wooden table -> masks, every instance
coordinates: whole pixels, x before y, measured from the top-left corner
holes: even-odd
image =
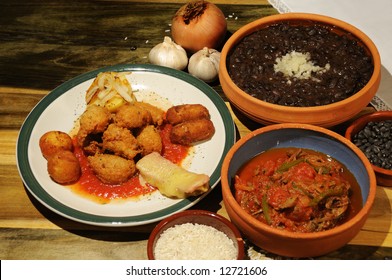
[[[129,1],[30,0],[24,1],[2,0],[0,4],[0,182],[0,259],[146,259],[146,241],[154,224],[143,226],[124,228],[96,227],[74,222],[54,213],[43,206],[26,191],[18,172],[15,153],[18,132],[26,116],[37,103],[54,88],[77,75],[105,66],[127,63],[148,63],[147,56],[151,48],[162,40],[165,35],[169,35],[171,17],[184,1],[165,0]],[[361,231],[347,246],[319,259],[392,259],[392,189],[379,186],[374,206],[368,220]],[[211,1],[217,3],[227,17],[229,33],[260,17],[277,13],[265,0],[244,0]],[[227,217],[220,191],[219,185],[200,203],[193,208],[212,210]],[[249,120],[237,112],[232,113],[241,136],[261,126]],[[226,100],[218,83],[212,87]],[[334,129],[343,131],[345,124]],[[269,253],[267,257],[278,258]],[[372,110],[369,106],[364,112]]]

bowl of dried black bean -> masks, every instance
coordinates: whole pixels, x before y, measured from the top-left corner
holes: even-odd
[[[378,184],[385,186],[392,186],[392,111],[380,111],[363,115],[354,121],[346,130],[345,137],[354,143],[358,147],[359,147],[369,160],[375,172]]]
[[[219,78],[223,91],[231,104],[246,116],[261,124],[286,123],[303,123],[327,127],[331,127],[351,119],[367,106],[376,93],[380,83],[381,61],[377,48],[370,38],[359,29],[343,21],[322,15],[302,13],[288,13],[264,17],[248,24],[236,31],[227,41],[222,49],[219,70]]]

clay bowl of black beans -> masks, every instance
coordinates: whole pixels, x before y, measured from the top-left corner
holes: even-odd
[[[232,105],[249,118],[262,124],[285,123],[303,123],[326,127],[331,127],[351,119],[367,106],[376,93],[380,83],[381,62],[379,52],[370,38],[360,30],[350,24],[337,19],[321,15],[302,13],[287,13],[264,17],[248,24],[236,31],[226,42],[222,49],[219,70],[219,78],[224,93]]]
[[[387,186],[392,186],[392,111],[379,111],[377,112],[364,115],[355,120],[346,130],[345,137],[354,143],[364,153],[371,163],[376,176],[378,185]]]

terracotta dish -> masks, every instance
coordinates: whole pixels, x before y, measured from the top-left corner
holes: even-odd
[[[324,127],[331,127],[341,123],[353,117],[368,105],[378,89],[380,82],[380,75],[381,67],[380,56],[376,47],[369,37],[357,28],[343,21],[329,17],[315,14],[297,13],[288,13],[276,15],[268,16],[247,24],[234,33],[225,44],[222,50],[221,55],[219,73],[219,77],[222,88],[229,101],[245,115],[255,121],[263,124],[286,123],[303,123],[316,125]],[[280,22],[293,22],[306,25],[313,24],[317,24],[330,27],[336,30],[342,30],[346,33],[351,33],[354,37],[367,51],[370,56],[373,63],[374,69],[373,73],[365,86],[351,96],[339,101],[325,105],[304,107],[294,106],[278,105],[258,99],[250,95],[234,83],[228,71],[228,59],[237,45],[241,42],[243,38],[271,24]]]
[[[323,255],[338,249],[354,238],[363,226],[368,216],[374,200],[376,191],[376,178],[370,163],[363,153],[352,143],[344,137],[325,128],[304,124],[275,124],[258,129],[250,133],[236,142],[226,156],[222,165],[221,180],[224,205],[231,220],[248,239],[259,247],[271,252],[282,256],[302,258]],[[355,177],[359,185],[362,197],[362,206],[354,216],[334,228],[322,231],[308,233],[294,232],[272,227],[262,222],[246,212],[237,202],[234,196],[234,178],[240,168],[252,158],[260,153],[276,147],[293,147],[310,149],[330,156],[346,166]]]
[[[346,130],[345,137],[351,141],[358,132],[365,127],[367,123],[372,122],[378,122],[386,120],[392,120],[392,111],[380,111],[378,112],[372,113],[364,115],[355,120]],[[392,186],[392,170],[382,168],[372,164],[372,167],[376,175],[378,185],[388,186]],[[392,134],[389,138],[392,139]]]

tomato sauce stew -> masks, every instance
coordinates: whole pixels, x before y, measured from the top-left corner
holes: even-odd
[[[360,187],[351,172],[342,164],[328,155],[308,149],[303,149],[291,148],[275,148],[258,155],[245,164],[235,176],[235,198],[242,208],[257,219],[275,228],[286,230],[292,232],[318,232],[333,228],[354,216],[362,208],[362,199]]]

